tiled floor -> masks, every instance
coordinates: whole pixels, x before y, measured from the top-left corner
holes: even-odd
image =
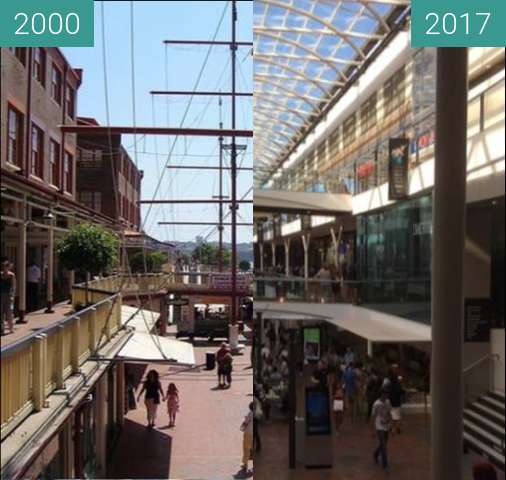
[[[174,371],[162,366],[147,366],[147,368],[156,368],[161,373],[164,390],[169,382],[175,382],[180,392],[181,402],[181,410],[178,415],[175,428],[171,429],[167,427],[168,420],[165,406],[161,405],[158,412],[159,416],[156,428],[152,430],[146,429],[145,408],[141,402],[137,409],[128,413],[125,428],[113,457],[108,474],[108,478],[123,479],[186,479],[227,480],[232,479],[239,469],[242,455],[242,434],[239,429],[240,425],[252,399],[252,369],[248,368],[250,364],[250,353],[248,348],[244,355],[235,357],[233,387],[228,390],[216,390],[216,371],[201,370],[174,375]],[[217,349],[199,345],[196,349],[197,363],[204,363],[205,351]]]
[[[67,301],[62,303],[58,304],[53,307],[54,313],[45,313],[45,309],[30,313],[25,316],[25,320],[29,323],[25,324],[15,324],[15,330],[13,334],[8,334],[1,337],[1,346],[3,347],[12,343],[17,340],[34,332],[42,328],[50,325],[62,319],[71,313],[73,307]]]
[[[374,464],[372,457],[375,441],[370,428],[364,421],[353,425],[347,421],[343,426],[340,437],[329,437],[329,441],[333,442],[334,464],[333,469],[319,470],[308,470],[300,463],[294,471],[288,470],[288,431],[285,422],[278,421],[263,425],[261,432],[262,440],[262,451],[255,455],[255,480],[381,480],[385,479],[404,480],[430,480],[430,458],[429,431],[424,415],[408,418],[404,433],[392,437],[389,448],[391,468],[387,474]],[[464,458],[466,475],[463,480],[471,480],[471,465],[477,459],[469,455]],[[498,478],[504,480],[504,474]]]

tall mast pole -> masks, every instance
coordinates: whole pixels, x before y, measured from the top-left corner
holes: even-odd
[[[237,175],[237,155],[236,136],[233,134],[231,149],[231,243],[231,294],[231,301],[232,305],[231,312],[231,324],[235,327],[237,320],[237,283],[237,237],[236,233],[237,227],[237,191],[236,187]],[[232,85],[232,95],[231,99],[232,109],[232,129],[236,129],[236,52],[237,48],[236,39],[237,5],[236,0],[232,0],[232,41],[231,45]]]
[[[220,274],[223,270],[223,204],[221,201],[219,204],[219,224],[218,228],[219,236],[219,241],[218,264]],[[222,135],[219,138],[219,196],[220,200],[223,200],[223,143],[224,139]],[[220,119],[219,128],[223,130],[222,107],[223,103],[220,95],[219,102],[219,111]]]

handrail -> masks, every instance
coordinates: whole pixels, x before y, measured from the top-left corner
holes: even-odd
[[[286,276],[282,275],[278,277],[275,276],[271,277],[259,277],[257,276],[253,278],[253,282],[298,282],[303,283],[307,282],[320,283],[335,283],[339,284],[343,283],[348,284],[364,284],[387,283],[398,282],[407,283],[405,282],[414,283],[426,283],[431,281],[431,278],[423,279],[413,279],[407,278],[367,280],[345,280],[343,281],[339,279],[325,279],[312,277],[308,278],[293,276]]]
[[[78,318],[95,310],[97,307],[115,300],[120,294],[116,293],[108,297],[95,303],[92,305],[70,315],[46,327],[37,330],[32,333],[17,340],[1,348],[0,353],[1,358],[4,358],[13,354],[22,348],[26,346],[26,344],[33,341],[38,335],[51,333],[54,330],[71,322]]]
[[[493,359],[498,360],[500,359],[500,354],[490,353],[485,356],[474,362],[463,370],[463,372],[462,372],[464,376],[475,369],[482,364],[489,360]]]

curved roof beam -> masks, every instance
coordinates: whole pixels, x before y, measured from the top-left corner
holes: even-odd
[[[287,10],[293,12],[311,19],[323,25],[330,30],[337,36],[341,38],[363,59],[367,58],[366,57],[365,53],[356,45],[350,40],[350,36],[345,32],[339,30],[330,22],[312,13],[294,6],[293,4],[288,4],[279,2],[275,0],[255,0],[261,3]]]
[[[280,53],[274,53],[258,52],[253,55],[257,58],[260,57],[260,59],[265,58],[285,58],[289,60],[294,60],[313,61],[318,62],[321,60],[319,58],[313,55],[302,56],[292,54]],[[362,62],[358,61],[345,59],[332,58],[331,60],[335,63],[351,66],[358,66]],[[328,80],[322,80],[323,82],[330,83],[335,83]],[[280,64],[281,67],[286,64]]]
[[[292,123],[276,118],[275,121],[278,123],[283,125],[293,131],[297,133],[300,129],[300,126],[298,126]],[[255,111],[255,116],[258,116],[263,118],[271,122],[273,121],[273,117],[266,111],[257,109]]]
[[[312,34],[334,36],[336,35],[334,31],[327,28],[325,29],[311,29],[307,28],[287,27],[277,27],[276,25],[275,29],[277,32],[284,33],[292,33],[304,35],[308,34]],[[368,40],[372,39],[379,40],[383,37],[379,34],[372,34],[350,31],[344,33],[349,37],[359,38]],[[255,26],[255,31],[269,30],[268,27],[259,26]]]
[[[319,98],[301,94],[270,80],[268,76],[264,75],[256,74],[254,77],[254,81],[257,82],[274,87],[282,91],[287,96],[293,98],[298,99],[308,104],[312,107],[316,109],[318,105],[315,105],[325,100],[325,98]],[[259,94],[266,93],[276,93],[274,92],[264,91],[260,91]]]
[[[262,112],[268,114],[271,121],[272,121],[272,112],[276,113],[283,114],[287,113],[285,109],[281,109],[277,107],[273,106],[267,107],[259,104],[255,106],[255,111],[254,113],[258,112]],[[309,122],[303,123],[297,123],[291,116],[284,121],[297,128],[301,128],[307,125]]]
[[[313,84],[323,92],[326,94],[329,94],[327,90],[321,86],[321,83],[326,83],[333,86],[338,85],[344,85],[344,82],[334,82],[325,80],[321,81],[310,77],[303,72],[292,67],[276,61],[271,58],[282,57],[282,55],[276,56],[273,55],[272,57],[265,54],[254,54],[254,61],[258,60],[263,63],[277,67],[291,73],[295,76]],[[299,59],[295,56],[292,56],[293,59]],[[319,61],[316,57],[315,60]]]
[[[287,106],[273,100],[264,95],[260,98],[258,96],[255,98],[255,102],[259,101],[261,102],[265,102],[276,106],[282,110],[283,111],[289,112],[301,119],[305,124],[307,121],[307,112],[305,112],[288,107]]]
[[[272,34],[267,32],[255,32],[255,34],[281,42],[295,47],[317,57],[319,61],[327,65],[336,73],[341,77],[345,83],[348,79],[341,70],[335,66],[334,62],[316,52],[307,46],[303,45],[296,41],[277,35]]]

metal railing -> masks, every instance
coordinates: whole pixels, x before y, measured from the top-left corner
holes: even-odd
[[[464,369],[462,373],[463,377],[465,402],[467,404],[474,402],[482,395],[488,391],[493,389],[494,364],[500,360],[500,355],[491,353],[490,353],[471,364]]]

